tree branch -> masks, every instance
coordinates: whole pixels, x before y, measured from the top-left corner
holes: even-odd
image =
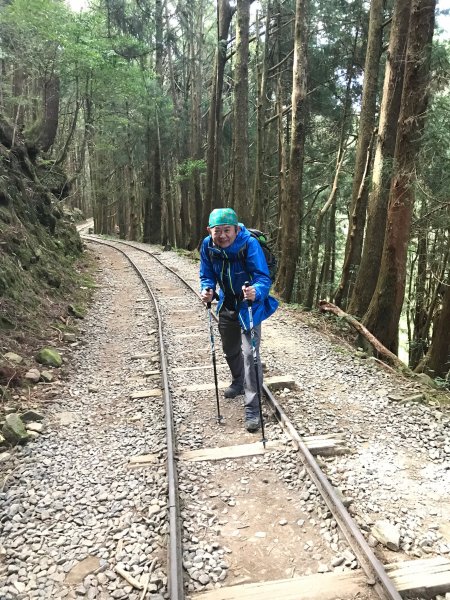
[[[322,312],[329,312],[343,319],[358,331],[362,336],[368,340],[371,345],[375,348],[379,355],[383,357],[386,361],[399,369],[403,370],[407,369],[407,365],[401,361],[398,357],[389,350],[365,327],[355,318],[348,314],[332,303],[323,300],[319,302],[319,310]]]

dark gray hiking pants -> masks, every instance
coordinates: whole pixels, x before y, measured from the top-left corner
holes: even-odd
[[[251,333],[242,331],[238,316],[238,312],[222,308],[219,314],[219,322],[218,326],[221,337],[223,350],[232,375],[232,382],[238,385],[243,383],[245,394],[245,416],[259,418],[259,404],[251,338]],[[259,350],[261,335],[261,323],[254,328],[257,356],[260,387],[261,393],[263,378]]]

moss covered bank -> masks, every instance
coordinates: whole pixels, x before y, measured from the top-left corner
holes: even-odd
[[[18,135],[13,132],[9,124],[0,118],[0,385],[4,386],[0,391],[0,395],[5,394],[5,386],[20,380],[20,373],[11,374],[14,369],[3,358],[5,353],[13,351],[25,356],[25,368],[30,366],[27,356],[33,356],[41,344],[51,341],[55,322],[64,325],[68,303],[78,303],[83,274],[82,255],[82,244],[74,223],[73,215],[64,210],[64,199],[69,191],[64,173],[51,162],[40,160]]]

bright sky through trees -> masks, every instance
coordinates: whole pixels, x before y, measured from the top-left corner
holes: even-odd
[[[446,40],[450,38],[450,15],[442,15],[438,17],[438,25],[445,31],[443,36]],[[448,10],[450,11],[450,0],[438,0],[438,4],[437,7],[439,11]]]
[[[69,6],[75,11],[79,11],[88,7],[88,0],[66,0]]]
[[[438,23],[440,27],[444,30],[444,34],[442,37],[446,39],[450,39],[450,15],[442,15],[438,17]],[[67,4],[75,11],[79,11],[88,7],[89,0],[66,0]],[[450,0],[438,0],[438,4],[437,6],[439,11],[446,10],[450,10]]]

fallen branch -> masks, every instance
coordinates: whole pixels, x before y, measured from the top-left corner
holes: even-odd
[[[124,578],[131,586],[138,590],[142,590],[144,586],[128,572],[123,568],[119,565],[116,565],[115,570],[118,574]]]
[[[140,598],[140,600],[144,600],[147,592],[150,580],[150,574],[148,573],[144,573],[141,579],[141,584],[143,585],[143,589],[142,594]]]
[[[384,358],[389,363],[399,369],[403,370],[407,369],[407,365],[400,360],[397,356],[390,351],[365,327],[354,317],[351,316],[335,305],[322,299],[319,303],[319,310],[322,312],[329,312],[343,319],[353,327],[374,347],[378,354]]]

